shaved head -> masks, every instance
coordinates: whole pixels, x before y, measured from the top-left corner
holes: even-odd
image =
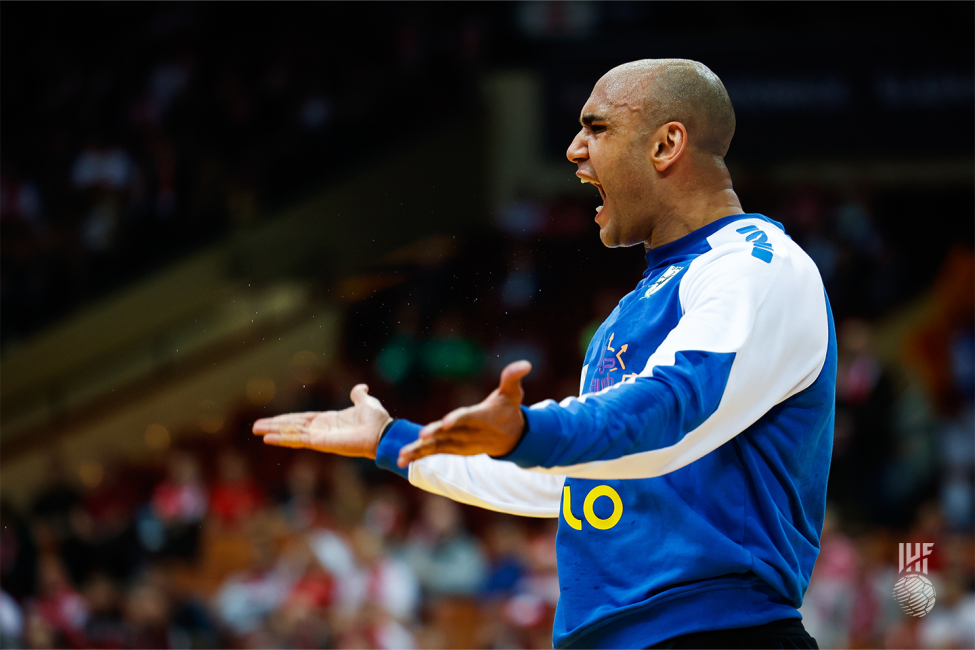
[[[729,96],[721,80],[703,63],[684,59],[645,59],[624,64],[609,71],[600,82],[607,84],[607,91],[618,96],[627,96],[632,109],[641,109],[643,114],[643,128],[650,132],[669,122],[681,122],[687,130],[690,144],[701,151],[722,157],[726,155],[735,130],[735,115]]]
[[[735,130],[735,116],[727,91],[718,77],[702,63],[681,59],[638,60],[612,69],[597,81],[580,114],[580,128],[565,154],[577,167],[576,176],[596,187],[604,204],[598,207],[595,221],[600,227],[600,240],[608,247],[642,244],[651,249],[684,235],[720,217],[743,213],[724,160]]]

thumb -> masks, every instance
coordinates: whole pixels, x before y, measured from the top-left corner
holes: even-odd
[[[518,399],[519,402],[523,397],[523,391],[521,385],[522,378],[530,372],[532,367],[531,363],[526,360],[520,360],[509,364],[505,367],[501,374],[499,389],[499,393],[505,397]]]
[[[366,384],[356,384],[353,388],[350,394],[350,398],[355,406],[365,405],[364,404],[367,398],[369,389]]]

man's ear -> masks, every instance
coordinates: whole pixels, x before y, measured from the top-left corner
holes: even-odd
[[[687,144],[687,130],[681,122],[669,122],[659,127],[650,139],[648,156],[649,160],[658,172],[663,173],[683,155]]]

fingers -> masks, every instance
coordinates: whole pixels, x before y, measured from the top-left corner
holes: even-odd
[[[479,430],[463,426],[458,426],[448,431],[443,429],[437,430],[434,434],[419,438],[412,443],[401,448],[397,461],[399,467],[405,468],[409,463],[434,454],[475,455],[486,451],[473,435]]]
[[[263,439],[265,444],[276,446],[292,448],[305,448],[309,446],[310,442],[310,438],[309,434],[300,432],[286,432],[284,433],[273,433],[265,435]]]
[[[442,419],[434,422],[430,423],[422,428],[419,433],[418,439],[428,439],[441,429],[443,423]]]
[[[405,468],[409,463],[434,454],[443,453],[456,453],[463,450],[462,444],[453,438],[449,437],[441,432],[441,435],[428,437],[425,439],[421,438],[401,448],[397,461],[398,467]]]
[[[461,407],[451,412],[442,419],[442,428],[449,429],[463,423],[474,411],[476,407]]]
[[[526,360],[520,360],[511,363],[506,366],[501,374],[499,389],[499,393],[507,397],[514,397],[520,399],[523,394],[521,386],[521,379],[530,372],[532,368],[531,363]]]
[[[440,429],[449,429],[459,425],[465,424],[468,419],[475,413],[478,406],[474,406],[457,408],[438,421],[433,422],[425,426],[420,433],[420,437],[428,437]]]
[[[409,463],[418,460],[428,454],[423,453],[425,450],[424,445],[429,445],[430,442],[420,439],[401,448],[397,460],[397,466],[401,468],[407,467]]]
[[[479,405],[468,407],[461,407],[452,411],[440,420],[431,423],[422,428],[419,434],[419,438],[427,438],[434,434],[439,430],[444,430],[453,428],[457,426],[466,424],[470,418],[476,414]]]
[[[261,435],[280,432],[282,426],[303,426],[308,424],[319,413],[315,412],[306,412],[302,413],[294,413],[284,414],[269,418],[263,418],[256,420],[252,427],[252,432],[257,435]]]
[[[440,420],[432,422],[422,428],[419,433],[419,438],[426,439],[442,431],[466,424],[469,419],[475,411],[476,407],[461,407],[451,412]]]
[[[365,384],[358,384],[351,389],[350,398],[355,406],[363,405],[368,396],[369,387]]]

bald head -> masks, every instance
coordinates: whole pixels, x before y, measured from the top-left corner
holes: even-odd
[[[580,113],[580,129],[566,151],[567,158],[577,165],[576,175],[585,183],[595,184],[603,201],[595,219],[600,226],[600,238],[607,247],[634,245],[641,242],[651,248],[665,244],[719,218],[742,212],[724,161],[735,129],[735,117],[728,94],[718,77],[700,62],[676,59],[639,60],[610,70],[598,81]]]
[[[681,122],[687,130],[689,143],[700,151],[723,157],[727,154],[735,129],[735,115],[729,96],[721,80],[703,63],[684,59],[645,59],[624,64],[609,71],[600,82],[606,84],[608,93],[629,95],[631,107],[643,110],[643,128],[650,132],[669,122]]]

